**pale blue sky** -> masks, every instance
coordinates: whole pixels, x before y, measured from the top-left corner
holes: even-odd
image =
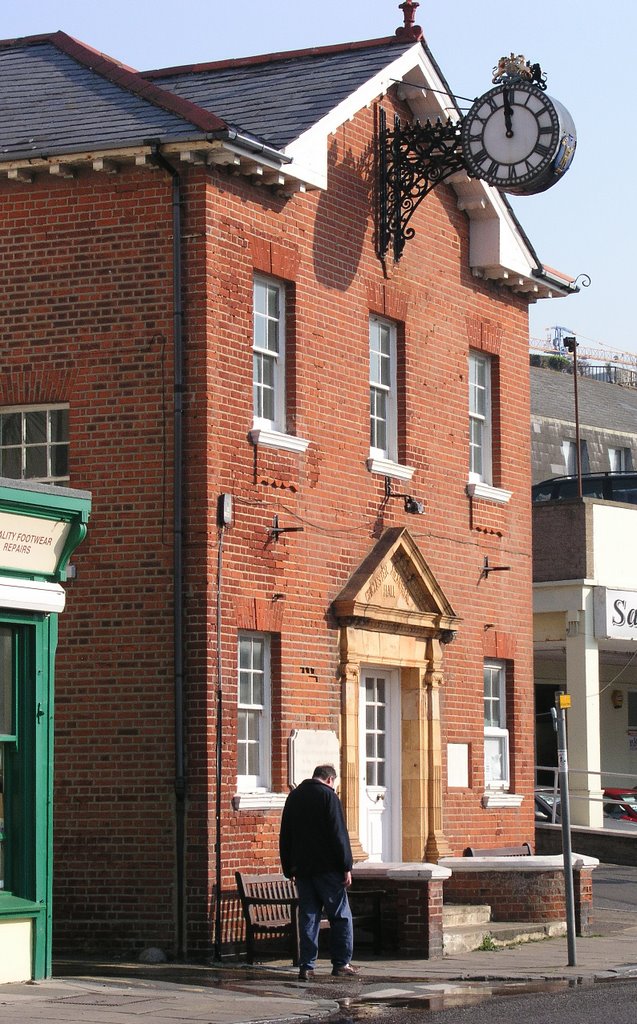
[[[566,177],[546,194],[512,201],[517,214],[543,262],[573,276],[589,273],[593,284],[573,298],[541,301],[531,307],[531,334],[541,338],[553,324],[568,327],[584,346],[604,345],[637,353],[637,333],[631,295],[637,284],[632,264],[635,228],[633,197],[637,140],[630,103],[635,103],[635,41],[637,37],[637,0],[534,0],[525,4],[474,0],[422,0],[416,18],[454,94],[471,99],[491,86],[491,70],[499,57],[513,51],[541,64],[547,74],[548,92],[570,110],[578,131],[578,151]],[[0,39],[61,30],[139,70],[388,36],[403,22],[397,0],[306,0],[236,0],[226,5],[214,0],[31,0],[3,3],[0,18]]]

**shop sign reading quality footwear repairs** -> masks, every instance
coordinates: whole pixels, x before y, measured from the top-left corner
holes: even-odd
[[[55,572],[66,542],[70,528],[70,523],[60,520],[52,520],[0,512],[0,568],[16,571],[50,575]]]

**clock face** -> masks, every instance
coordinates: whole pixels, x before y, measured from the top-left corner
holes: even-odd
[[[561,123],[559,106],[535,86],[525,83],[498,86],[476,100],[463,120],[462,129],[463,153],[468,173],[506,191],[534,192],[534,186],[546,178],[547,171],[551,170],[564,133]]]

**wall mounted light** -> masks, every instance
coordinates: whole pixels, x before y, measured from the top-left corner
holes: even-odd
[[[613,708],[617,709],[621,709],[623,705],[624,694],[622,690],[616,689],[611,692],[611,700]]]
[[[404,509],[406,513],[422,515],[425,510],[425,502],[417,500],[410,494],[393,492],[391,486],[391,478],[385,476],[385,495],[386,499],[395,497],[404,499]]]

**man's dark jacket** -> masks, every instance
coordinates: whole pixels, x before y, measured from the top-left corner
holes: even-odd
[[[331,872],[345,873],[352,870],[352,852],[340,800],[332,788],[317,779],[306,779],[288,795],[282,815],[279,844],[282,868],[286,877],[304,877]]]

